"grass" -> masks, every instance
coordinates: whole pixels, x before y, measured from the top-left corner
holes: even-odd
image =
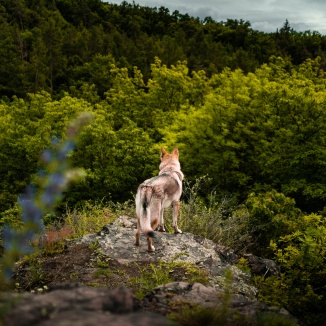
[[[136,263],[136,265],[140,271],[140,276],[132,277],[129,281],[129,283],[132,287],[137,288],[135,295],[136,299],[142,299],[146,293],[147,293],[157,286],[160,285],[172,282],[173,281],[170,275],[169,268],[161,260],[158,265],[150,264],[149,267],[142,267]]]
[[[20,262],[20,264],[28,265],[28,268],[25,273],[25,281],[26,279],[28,283],[26,286],[29,288],[39,288],[46,284],[47,281],[47,277],[43,270],[42,265],[42,251],[38,250],[36,251],[30,255],[25,257]]]
[[[246,258],[242,257],[241,257],[236,265],[237,267],[245,273],[248,273],[246,274],[251,275],[251,271],[248,260]]]
[[[231,197],[218,198],[213,191],[207,200],[203,200],[199,195],[200,189],[205,188],[205,184],[209,181],[207,177],[202,177],[191,183],[184,179],[182,203],[181,203],[178,221],[178,226],[182,231],[191,233],[202,236],[224,246],[229,247],[240,253],[247,253],[252,243],[251,233],[248,229],[250,216],[246,207],[242,205],[236,205]],[[164,214],[165,226],[168,232],[173,233],[172,224],[172,208],[167,208]]]
[[[86,202],[83,206],[76,208],[72,209],[68,209],[64,218],[64,227],[69,227],[72,231],[72,236],[75,238],[81,238],[83,235],[93,233],[100,231],[103,226],[109,224],[122,215],[134,216],[134,210],[133,203],[128,201],[122,204],[110,202],[105,204],[103,203],[97,204]]]

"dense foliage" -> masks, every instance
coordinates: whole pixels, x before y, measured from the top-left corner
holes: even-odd
[[[16,200],[28,184],[37,182],[37,172],[41,167],[40,153],[53,144],[53,139],[65,140],[66,126],[82,112],[89,112],[93,118],[91,124],[84,128],[77,141],[77,149],[68,157],[70,165],[85,169],[86,177],[64,195],[63,205],[72,209],[79,203],[113,200],[120,203],[132,198],[139,183],[157,172],[159,161],[159,149],[163,144],[169,148],[179,147],[182,170],[190,183],[206,176],[209,181],[197,194],[196,205],[185,196],[185,208],[194,207],[193,214],[184,213],[193,220],[191,232],[197,232],[232,246],[233,239],[246,239],[236,247],[246,246],[255,253],[278,261],[282,271],[281,277],[259,280],[261,296],[267,302],[283,305],[313,325],[323,321],[325,308],[325,262],[326,136],[325,132],[326,114],[326,37],[314,32],[297,33],[287,23],[274,33],[268,34],[252,30],[249,22],[229,20],[217,23],[208,16],[204,21],[176,12],[171,13],[165,8],[151,8],[125,2],[116,5],[96,0],[0,0],[0,225],[17,213]],[[235,212],[216,210],[225,199],[244,206]],[[231,228],[233,220],[239,235],[230,237],[221,232],[221,227]],[[212,197],[219,200],[212,206]]]
[[[14,97],[12,101],[0,104],[1,116],[1,126],[0,143],[2,162],[0,169],[2,211],[9,208],[37,170],[39,154],[44,148],[48,147],[53,136],[61,137],[68,122],[81,112],[87,111],[93,114],[95,121],[81,134],[78,149],[70,158],[76,166],[85,168],[88,176],[86,180],[73,188],[66,199],[74,203],[81,200],[111,198],[122,201],[130,198],[138,183],[152,173],[156,173],[159,160],[157,148],[163,143],[171,147],[177,144],[180,148],[183,171],[190,180],[206,174],[211,178],[211,185],[219,195],[232,194],[242,201],[253,191],[257,192],[275,189],[296,200],[299,207],[310,212],[322,211],[326,197],[325,150],[325,109],[326,97],[324,72],[319,69],[319,60],[309,60],[298,66],[292,66],[280,58],[272,58],[271,62],[260,67],[253,73],[244,74],[241,70],[232,71],[228,69],[209,78],[201,71],[190,74],[185,62],[168,68],[157,59],[151,66],[151,77],[146,85],[140,71],[136,67],[130,77],[126,68],[118,68],[112,62],[107,76],[111,79],[111,86],[105,94],[106,99],[100,100],[93,86],[85,84],[80,91],[72,90],[73,95],[66,93],[58,100],[53,100],[47,92],[30,94],[24,99]]]

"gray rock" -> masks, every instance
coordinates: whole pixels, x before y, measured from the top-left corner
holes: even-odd
[[[152,252],[147,252],[146,238],[141,235],[141,244],[139,247],[135,246],[135,239],[136,219],[125,216],[121,216],[111,224],[106,226],[99,232],[95,238],[91,235],[84,236],[79,242],[85,243],[90,243],[97,239],[102,253],[112,258],[116,259],[121,263],[128,263],[134,261],[171,261],[192,263],[209,272],[211,286],[222,289],[227,281],[225,272],[229,269],[232,273],[231,287],[234,292],[245,296],[251,299],[255,298],[257,294],[257,289],[250,284],[250,276],[239,269],[235,264],[237,260],[236,256],[231,249],[216,244],[212,241],[200,236],[189,233],[175,234],[156,232],[153,241],[156,251]]]
[[[121,287],[111,290],[103,288],[94,288],[77,285],[70,285],[66,286],[59,286],[59,288],[43,294],[26,293],[22,294],[11,294],[6,297],[7,303],[9,298],[12,306],[9,312],[6,316],[3,324],[7,326],[27,326],[31,325],[50,326],[67,326],[76,325],[80,326],[107,325],[131,326],[132,325],[150,325],[165,326],[171,323],[165,317],[154,313],[143,311],[139,311],[140,306],[129,289]]]
[[[249,300],[245,295],[231,293],[227,294],[224,290],[215,288],[210,286],[205,286],[199,283],[190,284],[183,282],[173,282],[155,288],[143,298],[142,307],[150,307],[164,314],[172,312],[176,304],[185,306],[188,303],[195,304],[218,311],[224,309],[223,305],[227,304],[227,308],[226,312],[228,316],[231,326],[234,316],[243,320],[254,320],[262,314],[268,314],[271,316],[277,316],[294,321],[296,321],[285,309],[269,306],[256,300]]]
[[[280,270],[276,263],[273,260],[261,258],[262,257],[257,257],[251,254],[247,254],[243,256],[248,260],[249,266],[253,275],[260,275],[267,276],[278,275],[280,274]]]

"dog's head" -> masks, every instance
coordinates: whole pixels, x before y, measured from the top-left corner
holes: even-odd
[[[163,146],[161,149],[161,156],[160,154],[161,161],[169,159],[170,160],[174,159],[178,160],[179,158],[179,153],[178,148],[174,148],[174,150],[170,153],[167,152]]]
[[[161,163],[159,167],[159,170],[162,171],[177,171],[181,172],[180,169],[179,157],[179,153],[178,148],[176,148],[170,153],[168,153],[162,146],[161,151],[161,156],[160,154],[161,159]]]

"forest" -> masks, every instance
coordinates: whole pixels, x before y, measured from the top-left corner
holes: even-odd
[[[78,112],[87,111],[95,115],[94,123],[81,138],[77,150],[71,158],[74,163],[87,170],[87,179],[68,194],[65,200],[73,204],[81,200],[110,199],[123,201],[129,199],[140,181],[158,170],[158,149],[162,144],[180,147],[183,168],[189,180],[206,174],[212,180],[207,194],[213,189],[221,195],[231,195],[241,201],[251,193],[275,189],[295,199],[300,208],[308,212],[322,212],[325,202],[324,105],[326,37],[314,32],[296,33],[287,21],[274,33],[267,34],[251,29],[249,22],[239,21],[216,22],[208,16],[204,21],[166,9],[142,7],[134,3],[123,2],[117,5],[95,0],[0,0],[1,21],[0,52],[1,141],[0,194],[1,211],[9,209],[37,171],[40,151],[49,146],[52,137],[62,137],[65,126]]]
[[[207,204],[213,195],[217,198],[230,198],[234,205],[247,205],[252,218],[249,225],[264,225],[264,229],[256,230],[257,241],[252,248],[257,253],[279,261],[288,280],[276,280],[289,289],[286,304],[298,295],[307,294],[300,307],[312,326],[325,319],[326,201],[326,37],[317,31],[295,32],[288,21],[273,33],[265,33],[251,29],[250,22],[241,20],[214,21],[210,16],[203,20],[162,7],[146,7],[124,1],[119,5],[99,0],[0,0],[0,225],[4,224],[17,208],[17,199],[29,184],[35,183],[42,170],[41,152],[65,140],[67,125],[81,113],[88,112],[93,120],[80,132],[75,150],[69,155],[70,165],[83,169],[85,177],[71,186],[64,196],[58,208],[61,214],[66,208],[90,202],[125,202],[133,199],[139,182],[157,174],[159,162],[159,150],[163,146],[170,150],[178,146],[182,171],[190,183],[205,177],[206,182],[199,192],[202,205]]]

